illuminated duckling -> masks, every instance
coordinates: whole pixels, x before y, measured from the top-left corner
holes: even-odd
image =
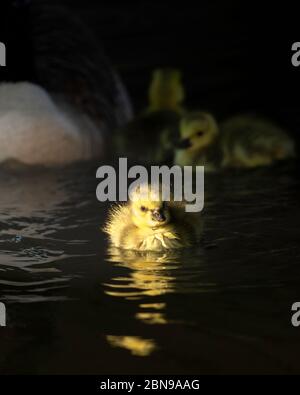
[[[295,154],[295,148],[293,142],[286,132],[266,119],[259,117],[244,115],[236,116],[222,123],[219,127],[215,119],[211,114],[202,112],[196,112],[184,116],[181,121],[180,126],[180,130],[181,140],[178,144],[175,154],[175,163],[181,165],[204,165],[206,170],[215,170],[228,167],[239,168],[249,168],[270,165],[276,161],[292,158]]]
[[[172,151],[173,143],[178,137],[178,126],[183,109],[182,105],[185,95],[184,88],[181,81],[181,75],[180,71],[172,69],[156,69],[153,74],[149,89],[149,105],[141,114],[118,131],[116,145],[119,156],[124,156],[136,159],[145,163],[161,163],[172,159]]]
[[[127,204],[115,206],[110,213],[106,224],[104,230],[109,236],[112,245],[121,248],[128,250],[145,251],[160,251],[176,249],[190,246],[198,240],[201,229],[196,218],[196,214],[185,212],[185,205],[183,202],[165,201],[161,198],[161,194],[149,189],[147,193],[143,193],[135,191],[132,195],[130,200]]]
[[[219,128],[217,122],[211,114],[207,112],[191,112],[182,117],[179,128],[181,139],[176,145],[175,156],[174,160],[176,164],[183,166],[195,165],[204,166],[206,170],[214,170],[219,166],[221,153],[220,152],[220,147],[218,143],[219,135]]]

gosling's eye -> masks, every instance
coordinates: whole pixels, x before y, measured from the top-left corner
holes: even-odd
[[[203,136],[204,134],[204,132],[202,131],[198,131],[197,134],[197,136]]]
[[[148,209],[144,206],[141,206],[140,208],[142,212],[146,212],[147,210]]]

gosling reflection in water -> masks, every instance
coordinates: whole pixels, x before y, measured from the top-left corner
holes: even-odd
[[[118,248],[109,248],[109,256],[108,260],[114,263],[118,266],[130,269],[129,274],[123,277],[118,276],[111,279],[110,283],[104,285],[108,288],[105,291],[108,296],[121,297],[127,300],[142,300],[134,317],[148,324],[164,324],[168,323],[164,313],[166,306],[165,302],[156,299],[157,297],[168,293],[175,292],[175,283],[176,279],[172,272],[178,268],[178,261],[179,253],[173,252],[163,253],[139,252],[116,249]],[[150,296],[151,300],[147,301]]]
[[[161,295],[175,291],[175,278],[172,274],[172,270],[179,268],[178,262],[179,252],[174,251],[162,253],[146,252],[139,252],[128,250],[123,250],[112,247],[108,250],[108,261],[115,263],[117,266],[127,268],[131,270],[128,276],[112,278],[110,284],[104,284],[107,286],[106,295],[122,297],[128,300],[140,299],[146,296],[152,297]],[[152,306],[157,306],[157,303],[151,303]]]
[[[119,276],[113,277],[109,283],[104,284],[106,288],[105,293],[110,296],[123,298],[130,301],[139,301],[134,318],[146,324],[164,325],[169,323],[165,315],[166,303],[157,298],[161,296],[175,291],[175,276],[171,273],[178,268],[178,261],[179,253],[174,251],[161,253],[147,252],[140,252],[128,250],[123,250],[112,247],[108,251],[108,255],[107,259],[119,267],[130,269],[129,273],[123,276]],[[106,338],[110,346],[122,348],[128,351],[133,355],[143,357],[150,356],[158,347],[153,339],[145,339],[139,336],[130,336],[126,335],[122,336],[107,335]]]
[[[143,339],[137,336],[116,336],[108,335],[106,338],[110,345],[114,347],[119,347],[128,350],[132,355],[137,356],[144,357],[148,356],[157,348],[154,341],[151,339]]]

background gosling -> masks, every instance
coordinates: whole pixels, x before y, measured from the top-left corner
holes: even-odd
[[[201,232],[201,227],[199,223],[199,215],[185,212],[185,204],[182,202],[169,201],[171,202],[163,201],[160,197],[149,194],[140,198],[135,195],[127,204],[114,206],[111,210],[106,224],[103,229],[109,236],[110,241],[113,246],[128,250],[145,251],[160,251],[176,249],[190,246],[198,240]]]
[[[116,148],[119,156],[126,156],[144,163],[158,164],[172,161],[173,153],[173,143],[178,137],[178,126],[183,109],[182,105],[185,95],[184,87],[181,81],[181,74],[179,70],[173,69],[157,69],[153,73],[149,88],[148,97],[149,101],[148,106],[145,110],[117,132],[116,141]]]
[[[218,143],[219,135],[219,128],[214,116],[207,112],[192,112],[184,115],[181,120],[179,126],[180,140],[176,144],[174,160],[176,164],[183,166],[194,165],[205,166],[205,170],[215,170],[219,165],[221,158],[221,154],[220,147]]]
[[[163,69],[158,69],[154,70],[149,88],[148,96],[149,100],[149,105],[146,111],[149,112],[153,112],[165,110],[166,111],[173,111],[178,113],[182,113],[184,111],[182,105],[185,98],[185,90],[182,83],[182,76],[180,70],[174,69],[165,68]]]
[[[292,158],[296,156],[294,142],[290,136],[281,128],[267,119],[257,116],[244,114],[235,116],[223,122],[220,126],[222,138],[222,143],[224,154],[222,163],[223,167],[242,167],[251,168],[270,165],[276,162]]]
[[[233,117],[219,125],[211,114],[203,112],[196,112],[184,115],[180,123],[180,133],[181,139],[177,145],[175,152],[175,163],[182,166],[187,165],[204,165],[206,170],[215,170],[222,167],[247,168],[270,165],[277,161],[291,158],[295,156],[295,150],[294,143],[285,131],[271,122],[263,118],[249,115],[241,115]]]

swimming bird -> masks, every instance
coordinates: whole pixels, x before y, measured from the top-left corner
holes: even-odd
[[[204,165],[206,170],[216,170],[222,168],[249,168],[270,165],[274,162],[294,157],[295,155],[295,149],[293,141],[286,132],[272,122],[262,117],[250,115],[241,115],[233,117],[222,123],[218,124],[213,115],[205,112],[195,112],[184,115],[180,123],[180,131],[181,139],[177,144],[175,151],[175,163],[181,165]]]
[[[222,167],[229,167],[252,168],[263,166],[267,166],[276,162],[296,157],[295,145],[294,142],[287,132],[277,125],[264,117],[244,114],[232,117],[220,124],[221,135],[223,151]]]
[[[109,236],[109,240],[113,246],[127,250],[146,251],[160,251],[177,249],[190,246],[199,239],[201,231],[201,226],[199,220],[199,216],[195,213],[185,213],[185,202],[169,201],[162,200],[162,194],[156,192],[152,187],[146,190],[144,185],[137,194],[135,190],[127,204],[113,206],[109,214],[108,219],[103,229]]]
[[[148,106],[143,112],[131,121],[124,127],[119,129],[116,138],[116,145],[119,156],[125,156],[141,162],[150,164],[161,163],[172,161],[173,142],[178,138],[178,125],[181,115],[184,111],[182,105],[185,95],[184,87],[181,81],[181,74],[179,70],[173,69],[157,69],[153,73],[148,92],[149,101]]]
[[[205,166],[205,170],[215,170],[219,167],[221,155],[219,141],[219,127],[213,115],[207,112],[187,112],[182,118],[179,125],[179,133],[181,138],[177,143],[175,147],[174,163],[183,166],[189,166],[194,165]]]

